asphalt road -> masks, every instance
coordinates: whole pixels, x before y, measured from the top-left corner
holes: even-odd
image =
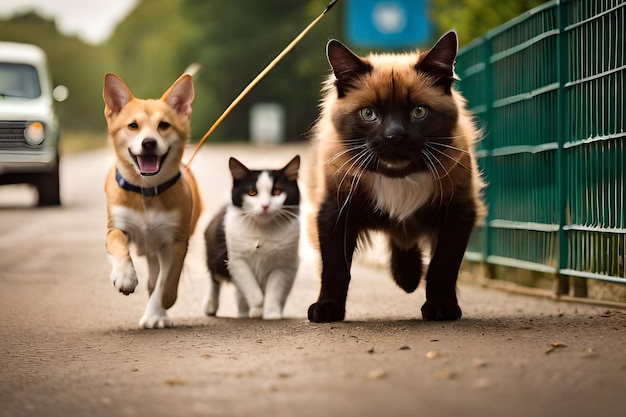
[[[278,321],[235,319],[232,290],[223,292],[220,318],[203,317],[202,306],[208,286],[201,239],[194,238],[181,283],[179,300],[170,312],[176,328],[159,330],[140,330],[136,327],[148,297],[141,277],[139,292],[126,297],[116,292],[109,280],[110,267],[104,247],[105,219],[103,180],[112,159],[111,150],[105,149],[64,157],[61,169],[63,208],[33,208],[34,191],[24,186],[0,187],[0,416],[521,416],[623,416],[626,412],[626,315],[624,311],[524,296],[468,284],[458,287],[465,318],[456,322],[422,322],[418,310],[424,300],[423,286],[408,296],[395,286],[385,268],[361,262],[354,267],[345,323],[315,324],[306,321],[306,308],[318,296],[315,253],[303,246],[301,269],[286,307],[287,319]],[[302,153],[305,177],[311,166],[305,145],[281,147],[205,146],[192,164],[202,189],[208,216],[226,201],[230,181],[226,162],[231,155],[254,167],[280,167],[297,153]]]

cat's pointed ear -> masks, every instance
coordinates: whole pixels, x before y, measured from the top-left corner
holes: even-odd
[[[184,116],[188,118],[190,117],[192,110],[191,105],[194,99],[195,94],[191,75],[187,74],[184,74],[178,78],[166,92],[162,95],[161,100],[165,102],[180,115]]]
[[[103,97],[105,104],[105,117],[108,119],[120,112],[125,105],[134,98],[130,90],[121,78],[115,74],[109,73],[105,75],[103,91]]]
[[[248,168],[239,161],[232,156],[229,160],[229,168],[234,179],[239,180],[245,178],[251,172]]]
[[[430,76],[434,77],[436,84],[444,86],[447,93],[450,94],[452,84],[455,80],[454,71],[454,65],[458,50],[458,39],[456,31],[451,30],[440,38],[438,42],[428,51],[422,53],[416,66],[418,70],[425,73]]]
[[[339,41],[334,39],[329,41],[326,48],[326,52],[329,63],[337,80],[337,86],[340,96],[343,94],[344,88],[348,86],[361,75],[370,71],[371,67],[369,63],[355,54]]]
[[[282,170],[286,179],[290,181],[294,181],[297,180],[298,176],[298,172],[300,165],[300,156],[296,155]]]

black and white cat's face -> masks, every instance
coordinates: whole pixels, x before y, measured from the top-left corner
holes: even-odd
[[[330,41],[327,47],[328,59],[334,72],[337,97],[332,118],[337,131],[348,149],[354,156],[353,161],[362,169],[379,173],[391,177],[403,177],[416,172],[430,172],[434,175],[459,156],[447,154],[455,149],[453,130],[457,124],[458,114],[456,104],[452,96],[453,68],[457,50],[457,33],[451,32],[446,35],[430,50],[420,54],[371,55],[365,58],[358,57],[338,41]]]
[[[232,201],[233,205],[240,208],[243,214],[248,218],[262,224],[278,219],[293,218],[297,213],[300,197],[297,179],[300,162],[300,157],[296,156],[280,170],[251,170],[234,158],[230,158],[229,165],[233,178]]]

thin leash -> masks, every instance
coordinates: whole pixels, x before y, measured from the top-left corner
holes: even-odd
[[[194,151],[186,165],[189,166],[198,152],[201,146],[214,131],[229,114],[241,101],[258,83],[265,75],[271,71],[280,60],[291,51],[296,44],[300,42],[303,37],[317,24],[332,7],[336,4],[338,0],[332,0],[320,15],[315,19],[289,44],[267,65],[263,71],[259,73],[253,81],[249,83],[247,87],[239,94],[215,122],[207,131],[198,143]]]

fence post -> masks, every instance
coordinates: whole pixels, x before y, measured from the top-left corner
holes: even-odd
[[[559,127],[558,131],[557,168],[557,175],[558,193],[557,197],[558,223],[558,261],[556,295],[569,294],[569,281],[568,276],[561,274],[561,271],[567,268],[568,253],[567,236],[565,229],[567,212],[567,194],[566,173],[564,147],[567,126],[566,117],[566,100],[565,85],[567,78],[567,68],[568,52],[567,35],[565,32],[565,8],[562,4],[568,0],[557,0],[556,6],[559,32],[557,38],[557,74],[558,80],[557,107],[558,123]]]
[[[487,34],[481,47],[482,51],[482,59],[485,64],[485,80],[487,81],[485,87],[485,116],[486,126],[492,125],[494,94],[493,96],[494,86],[493,67],[491,63],[492,47],[492,38]],[[494,278],[494,274],[492,268],[487,260],[491,252],[491,232],[490,221],[492,217],[492,210],[488,207],[487,213],[484,220],[483,239],[483,262],[489,278]],[[490,178],[492,174],[492,156],[493,144],[492,135],[486,130],[483,140],[485,153],[484,158],[484,174],[485,178]],[[493,188],[487,184],[484,197],[487,203],[494,201],[493,196]]]

